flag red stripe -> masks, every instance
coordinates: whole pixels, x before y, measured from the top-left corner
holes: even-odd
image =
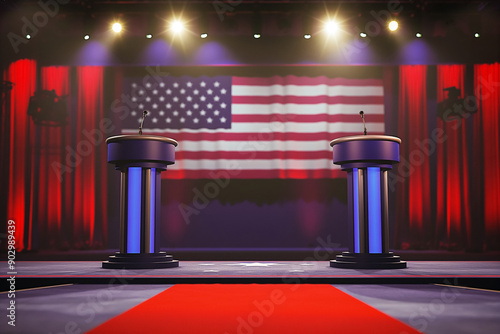
[[[329,96],[325,95],[313,96],[298,96],[288,95],[284,96],[280,95],[273,95],[269,96],[232,96],[232,104],[274,104],[272,103],[289,104],[345,104],[364,105],[368,104],[372,105],[377,104],[381,105],[384,103],[383,96]]]
[[[328,151],[306,151],[308,152],[300,151],[186,151],[178,150],[176,153],[176,160],[178,161],[184,159],[196,160],[201,159],[212,159],[216,160],[221,159],[239,159],[243,160],[252,159],[305,159],[328,159],[332,158],[332,152]]]
[[[162,178],[173,179],[207,179],[230,178],[234,178],[241,179],[245,178],[264,179],[287,178],[305,179],[306,178],[332,178],[345,177],[346,173],[338,169],[297,170],[293,169],[281,170],[276,169],[272,170],[202,170],[169,170],[162,174]]]
[[[232,115],[232,122],[244,123],[247,122],[297,122],[304,123],[319,122],[323,121],[328,122],[360,122],[361,120],[360,115],[347,115],[343,114],[331,115],[324,114],[308,115],[286,114],[287,115],[277,114],[271,114],[267,115]],[[377,122],[384,123],[384,115],[377,114],[377,115],[369,115],[370,122]]]
[[[232,85],[262,86],[279,85],[290,85],[307,86],[324,84],[330,86],[382,86],[382,83],[380,79],[356,79],[334,78],[327,78],[326,76],[314,77],[308,77],[286,76],[284,77],[278,76],[264,78],[258,77],[232,77]]]

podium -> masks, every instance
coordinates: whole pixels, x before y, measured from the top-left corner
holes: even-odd
[[[114,164],[116,169],[121,172],[120,201],[120,251],[109,257],[108,261],[103,261],[102,268],[117,269],[145,269],[179,267],[179,262],[164,252],[159,252],[159,236],[161,217],[161,172],[166,170],[168,165],[175,164],[175,147],[179,144],[174,140],[166,137],[143,135],[119,135],[107,138],[106,142],[108,146],[108,162]]]
[[[349,239],[353,242],[350,246],[350,252],[344,252],[335,259],[330,261],[330,266],[340,268],[371,269],[379,269],[406,268],[406,263],[389,251],[389,213],[388,190],[388,172],[394,164],[399,163],[399,147],[401,140],[396,137],[384,135],[358,135],[338,138],[330,142],[333,152],[333,163],[340,165],[342,170],[347,172]]]

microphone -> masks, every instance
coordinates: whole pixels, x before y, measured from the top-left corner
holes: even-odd
[[[367,135],[367,132],[365,124],[364,111],[360,111],[359,113],[361,117],[362,118],[364,131],[364,135]]]
[[[142,131],[143,125],[145,118],[148,113],[149,112],[145,110],[144,112],[143,110],[143,114],[139,129],[139,135],[142,135]]]

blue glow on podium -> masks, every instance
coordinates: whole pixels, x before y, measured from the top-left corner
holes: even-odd
[[[127,253],[140,253],[141,225],[141,201],[142,203],[141,195],[142,167],[128,167],[128,201],[127,206],[128,206],[127,229]]]
[[[382,253],[382,241],[381,206],[380,167],[367,167],[368,189],[368,222],[369,244],[369,253]]]
[[[150,247],[149,252],[154,253],[155,251],[154,247],[155,243],[155,216],[156,188],[156,170],[155,168],[151,168],[151,183],[150,187],[151,191],[150,196]]]
[[[360,253],[359,236],[359,191],[358,186],[359,188],[358,177],[358,168],[353,168],[352,174],[353,202],[353,207],[354,215],[353,213],[354,225],[354,253]]]

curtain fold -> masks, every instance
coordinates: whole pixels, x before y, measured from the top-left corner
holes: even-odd
[[[77,70],[77,95],[76,108],[73,123],[75,130],[73,134],[72,143],[74,164],[73,175],[74,179],[73,224],[73,237],[76,248],[97,247],[104,245],[107,237],[106,222],[107,183],[106,174],[107,170],[104,137],[100,124],[104,117],[103,100],[103,67],[97,66],[78,66]]]
[[[431,222],[430,187],[429,179],[430,175],[429,161],[428,157],[421,148],[423,143],[428,139],[427,90],[427,65],[401,65],[399,70],[398,134],[402,141],[400,148],[400,164],[395,166],[397,175],[396,198],[396,223],[395,232],[396,248],[428,248]]]
[[[35,171],[39,173],[35,179],[35,197],[37,197],[38,205],[34,205],[37,201],[33,202],[33,211],[37,213],[33,218],[33,225],[38,226],[39,234],[38,242],[41,248],[68,248],[70,244],[66,230],[71,218],[66,216],[66,206],[71,204],[65,201],[70,190],[65,188],[70,181],[69,175],[61,172],[61,169],[56,167],[65,164],[64,157],[66,142],[70,135],[71,131],[68,125],[54,127],[38,125],[36,130],[38,153],[33,160],[38,159]],[[67,103],[67,111],[70,107],[66,98],[70,95],[70,68],[66,66],[41,67],[41,89],[46,90],[54,90],[57,96],[62,97]]]
[[[31,149],[34,138],[31,134],[33,127],[32,122],[27,113],[29,100],[35,91],[36,87],[37,69],[36,60],[24,59],[11,63],[3,78],[14,83],[13,88],[10,93],[10,110],[6,110],[10,115],[10,127],[9,175],[9,185],[8,194],[6,194],[7,206],[7,219],[13,219],[16,223],[15,233],[16,247],[16,251],[31,250],[32,246],[30,217],[31,213],[30,208],[30,196],[32,192],[31,176]]]
[[[470,236],[471,230],[470,196],[469,182],[470,172],[468,167],[469,155],[467,141],[471,139],[467,133],[466,118],[450,116],[455,108],[459,107],[466,110],[462,101],[456,103],[452,101],[453,96],[461,100],[466,96],[464,81],[465,65],[437,65],[437,92],[438,112],[444,113],[444,118],[437,118],[437,128],[443,130],[444,142],[437,142],[437,179],[436,190],[437,194],[435,243],[435,247],[450,249],[458,249],[469,248],[471,244]],[[449,87],[455,87],[460,91],[454,93],[454,89]],[[448,89],[448,93],[443,89]],[[470,113],[465,116],[470,117]]]
[[[474,116],[474,153],[473,162],[475,219],[479,218],[484,225],[484,236],[485,248],[489,250],[498,250],[500,246],[500,125],[500,63],[493,64],[474,64],[474,93],[476,98],[478,114]]]

